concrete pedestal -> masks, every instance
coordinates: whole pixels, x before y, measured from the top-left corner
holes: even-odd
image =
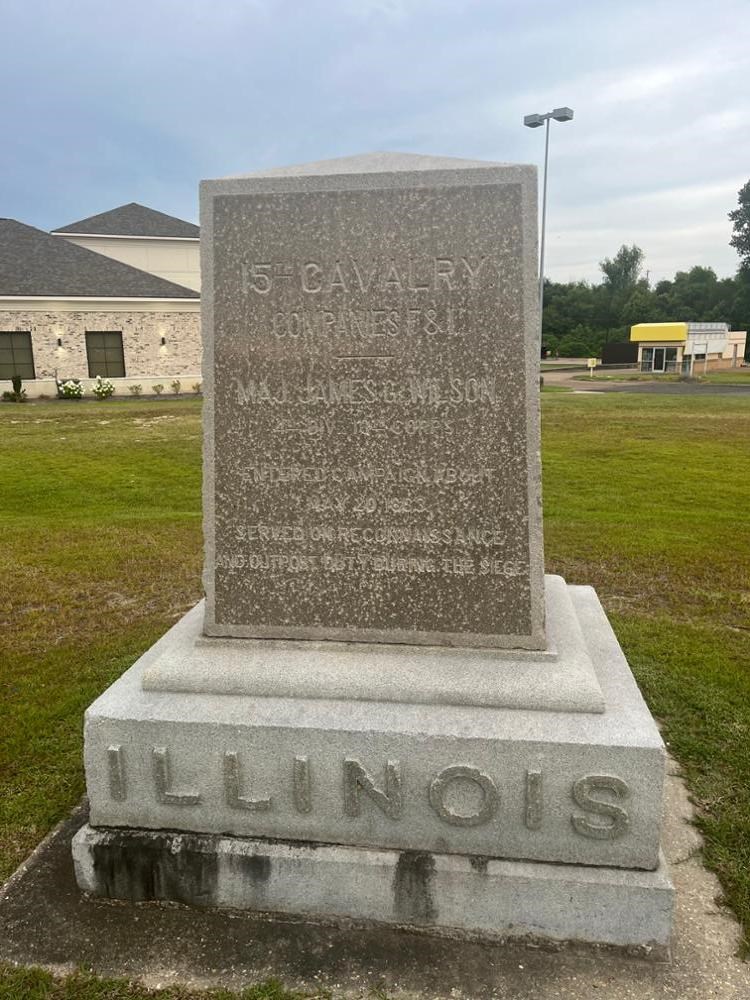
[[[92,826],[78,835],[74,848],[79,882],[89,893],[135,899],[151,884],[153,897],[224,906],[319,913],[505,934],[516,933],[629,945],[667,942],[672,890],[659,853],[664,765],[662,741],[593,590],[547,577],[546,596],[552,648],[543,654],[347,645],[201,639],[199,613],[191,612],[89,708],[86,721],[85,757]],[[405,903],[405,883],[428,904]]]

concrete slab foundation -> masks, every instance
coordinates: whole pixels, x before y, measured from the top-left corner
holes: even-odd
[[[378,851],[339,846],[311,845],[136,830],[114,831],[97,830],[87,825],[73,839],[73,855],[79,887],[93,895],[137,902],[158,900],[204,906],[350,918],[488,935],[608,944],[651,950],[668,946],[672,926],[673,891],[663,856],[656,872],[517,862],[412,852]]]

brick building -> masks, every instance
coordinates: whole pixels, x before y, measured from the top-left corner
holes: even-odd
[[[128,393],[128,386],[137,382],[146,394],[155,383],[180,379],[186,391],[201,380],[201,359],[198,227],[134,204],[63,227],[51,234],[10,219],[0,219],[0,392],[10,388],[12,374],[19,374],[29,397],[56,394],[56,379],[80,378],[86,388],[98,374],[113,380],[117,393]]]

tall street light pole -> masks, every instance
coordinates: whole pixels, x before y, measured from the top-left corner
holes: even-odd
[[[531,128],[545,127],[545,148],[543,177],[542,216],[540,247],[539,276],[539,307],[540,327],[542,322],[542,316],[544,285],[544,267],[546,224],[547,183],[549,151],[549,139],[550,121],[566,122],[572,120],[574,116],[573,109],[566,107],[561,107],[544,114],[531,114],[524,117],[524,125]]]

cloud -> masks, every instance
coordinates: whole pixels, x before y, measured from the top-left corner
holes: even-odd
[[[29,0],[3,9],[4,58],[0,63],[3,133],[0,149],[0,212],[48,228],[134,199],[194,220],[199,179],[382,148],[540,164],[544,134],[522,127],[523,114],[566,104],[576,109],[574,122],[551,126],[548,273],[597,279],[599,259],[613,254],[622,242],[639,242],[655,274],[664,276],[691,263],[709,264],[725,275],[736,268],[726,217],[750,171],[750,115],[744,82],[750,74],[750,54],[740,25],[747,24],[747,0],[724,0],[719,18],[716,5],[702,0],[614,3],[540,0],[531,7],[509,0],[228,0],[133,0],[127,5],[102,4],[99,0]]]

